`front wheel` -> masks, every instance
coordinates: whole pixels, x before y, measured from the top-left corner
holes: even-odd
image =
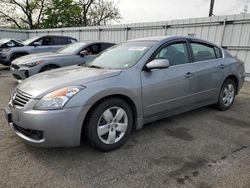
[[[228,79],[224,82],[224,83],[221,89],[218,101],[216,105],[216,107],[220,110],[224,111],[230,109],[234,101],[236,93],[236,84],[234,80]]]
[[[119,148],[121,146],[126,142],[131,132],[133,123],[133,115],[130,106],[123,100],[119,98],[111,98],[103,101],[99,104],[91,111],[86,123],[86,135],[89,142],[92,146],[100,150],[104,151],[108,151]]]

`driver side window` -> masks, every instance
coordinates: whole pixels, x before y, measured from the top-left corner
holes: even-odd
[[[167,59],[169,61],[170,65],[170,66],[184,64],[189,62],[188,54],[187,49],[186,43],[184,42],[180,43],[175,43],[162,48],[156,55],[154,59]]]
[[[90,46],[89,46],[85,49],[89,54],[90,55],[95,55],[100,53],[101,52],[101,48],[100,44],[94,44]]]

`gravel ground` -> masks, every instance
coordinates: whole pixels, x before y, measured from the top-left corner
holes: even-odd
[[[61,148],[47,149],[34,147],[27,145],[10,130],[4,117],[4,108],[8,101],[10,93],[16,85],[15,81],[9,74],[8,68],[0,67],[0,187],[96,187],[107,187],[111,188],[126,187],[169,187],[173,188],[178,187],[187,187],[210,188],[214,187],[227,188],[250,188],[250,182],[250,82],[246,82],[243,88],[237,98],[231,110],[225,112],[217,111],[211,107],[207,107],[199,109],[166,119],[145,126],[142,130],[134,132],[127,143],[121,149],[106,153],[99,152],[86,145],[80,147],[70,148]]]

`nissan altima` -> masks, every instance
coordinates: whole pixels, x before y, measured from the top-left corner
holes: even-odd
[[[90,62],[76,67],[68,67],[39,74],[27,79],[16,87],[5,110],[9,125],[14,132],[25,141],[34,145],[48,147],[71,146],[79,145],[84,138],[95,148],[105,151],[116,149],[125,143],[133,129],[140,129],[144,124],[204,106],[211,105],[222,111],[230,109],[244,82],[245,76],[244,63],[232,56],[225,50],[216,45],[209,42],[194,38],[177,36],[168,37],[154,37],[134,40],[122,43],[110,48]]]

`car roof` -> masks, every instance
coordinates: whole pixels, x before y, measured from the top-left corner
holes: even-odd
[[[70,36],[56,35],[43,35],[38,37],[54,37],[67,38],[74,38]]]
[[[204,43],[208,45],[217,46],[217,47],[219,46],[215,44],[205,40],[189,36],[178,36],[172,35],[174,36],[157,36],[149,37],[134,39],[128,41],[131,42],[129,41],[133,41],[137,42],[135,41],[141,42],[145,41],[158,42],[169,40],[182,39],[192,40],[198,42]]]
[[[113,42],[101,41],[97,41],[85,40],[81,40],[83,41],[79,41],[77,42],[89,44],[100,43],[114,44],[117,44]]]

